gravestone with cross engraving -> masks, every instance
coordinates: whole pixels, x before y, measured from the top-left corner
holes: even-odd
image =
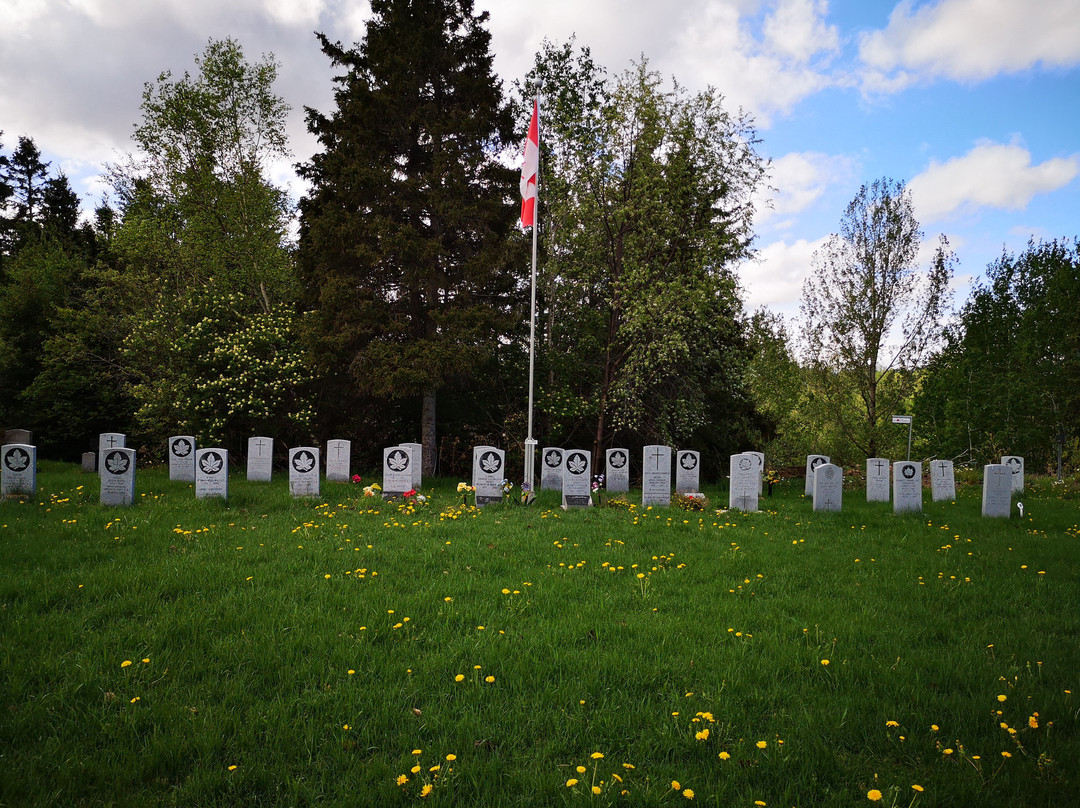
[[[541,490],[561,491],[564,466],[564,450],[557,447],[544,447],[541,452],[541,463],[540,486]]]
[[[473,451],[472,484],[475,488],[475,501],[478,508],[488,504],[502,502],[504,492],[502,484],[505,479],[505,452],[495,447],[483,445],[474,447]]]
[[[412,473],[411,488],[419,492],[422,486],[423,458],[423,451],[422,444],[413,442],[405,443],[399,444],[402,448],[407,450],[410,455],[410,468]]]
[[[410,452],[401,446],[384,447],[382,473],[383,477],[382,490],[383,499],[403,494],[408,491],[412,490],[412,457]]]
[[[247,439],[246,478],[250,481],[268,482],[272,480],[273,438],[262,436],[258,436]]]
[[[671,469],[672,451],[670,447],[659,445],[648,445],[643,448],[642,483],[642,506],[656,505],[669,507],[671,499]]]
[[[126,436],[121,433],[99,433],[98,450],[98,467],[99,475],[104,474],[104,453],[116,448],[125,448],[126,444]]]
[[[676,462],[675,466],[676,476],[675,488],[676,492],[684,494],[691,493],[697,493],[700,489],[700,453],[692,450],[681,450],[676,453]]]
[[[326,442],[326,480],[336,482],[349,482],[351,475],[351,440],[333,439]]]
[[[921,512],[923,495],[922,480],[922,462],[902,461],[895,461],[893,465],[893,497],[894,513],[915,512]]]
[[[1001,464],[989,464],[984,466],[982,498],[982,517],[1009,518],[1011,514],[1012,494],[1012,473],[1008,466]]]
[[[890,461],[885,458],[869,458],[866,462],[866,502],[890,502]]]
[[[1024,458],[1020,456],[1003,456],[1001,459],[1001,464],[1006,465],[1010,471],[1012,483],[1012,493],[1015,494],[1024,492]]]
[[[605,489],[609,492],[624,493],[629,491],[629,472],[630,468],[629,459],[630,455],[628,450],[624,448],[614,448],[606,450],[605,458]]]
[[[195,454],[195,495],[197,499],[217,498],[228,499],[228,451],[218,447],[198,449]]]
[[[814,472],[813,510],[817,512],[840,512],[842,508],[843,480],[843,471],[839,466],[829,463],[825,463],[818,466]]]
[[[805,496],[813,496],[813,486],[814,472],[818,466],[825,464],[830,462],[830,457],[821,455],[808,455],[806,461],[804,491]]]
[[[128,506],[132,504],[135,496],[136,456],[135,450],[116,446],[102,451],[99,471],[100,485],[100,504],[108,506]]]
[[[10,443],[0,446],[0,497],[13,496],[33,496],[36,492],[36,447],[29,444]]]
[[[567,449],[564,454],[564,463],[562,507],[565,509],[592,506],[591,489],[591,453],[576,449]]]
[[[195,476],[196,444],[194,436],[173,436],[168,439],[169,473],[170,480],[194,482]]]
[[[81,457],[81,470],[85,473],[95,473],[97,470],[97,452],[84,452]]]
[[[757,458],[750,452],[729,456],[729,496],[728,505],[729,509],[735,509],[746,512],[758,511],[760,488],[760,476]]]
[[[956,493],[953,461],[947,460],[937,460],[930,463],[932,502],[956,500]]]
[[[297,447],[289,450],[288,457],[289,489],[292,497],[318,497],[320,493],[320,450],[316,447]]]

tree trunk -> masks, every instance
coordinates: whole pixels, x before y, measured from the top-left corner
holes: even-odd
[[[433,477],[437,466],[436,459],[436,392],[433,388],[423,392],[422,415],[422,435],[421,442],[422,446],[423,462],[422,472],[424,477]]]

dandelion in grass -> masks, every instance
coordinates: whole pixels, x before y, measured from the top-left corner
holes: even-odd
[[[144,664],[148,664],[150,661],[150,659],[148,658],[144,658],[140,661]]]
[[[913,790],[920,793],[924,791],[924,789],[921,785],[917,784],[913,784],[911,787]]]
[[[446,755],[445,758],[446,761],[451,762],[455,761],[457,758],[455,754],[451,753]]]
[[[623,763],[625,764],[622,764],[624,768],[628,770],[632,770],[636,768],[633,764],[627,763]]]
[[[585,766],[579,765],[575,768],[576,772],[580,774],[584,774],[587,770]]]
[[[756,744],[757,748],[761,749],[765,749],[767,746],[767,742],[763,740],[756,742]]]
[[[729,760],[731,756],[728,752],[723,751],[718,754],[719,759],[725,761]]]
[[[1003,694],[999,694],[997,697],[998,702],[1005,702],[1007,699],[1007,695]]]
[[[457,674],[454,678],[455,683],[456,682],[462,682],[465,678],[463,674]]]
[[[939,726],[933,723],[930,727],[933,732],[935,732],[939,731]]]
[[[404,774],[399,774],[396,779],[396,785],[402,786],[409,782],[409,778]]]
[[[754,805],[756,806],[760,806],[762,807],[767,805],[768,804],[764,801],[760,800],[755,800]]]
[[[1035,715],[1029,716],[1028,724],[1031,729],[1038,729],[1039,727],[1038,718],[1036,713]]]
[[[707,740],[709,736],[710,732],[708,728],[707,728],[695,733],[695,739],[701,741]]]
[[[598,795],[601,794],[602,790],[600,786],[594,785],[591,788],[591,790],[594,795]]]
[[[418,755],[422,754],[422,750],[420,749],[415,749],[410,753],[413,755]]]
[[[601,752],[592,752],[590,758],[596,760],[603,759],[605,755]]]
[[[951,748],[945,748],[942,753],[943,755],[948,756],[953,754],[954,750]]]
[[[899,723],[894,720],[890,720],[886,722],[886,726],[890,728],[895,728],[899,727]]]
[[[132,662],[129,660],[125,660],[121,663],[120,668],[125,668],[132,665]]]
[[[867,799],[873,802],[881,801],[882,797],[882,792],[877,789],[872,789],[867,792]]]
[[[432,784],[428,783],[430,784],[425,784],[421,790],[420,795],[421,798],[425,798],[432,792],[433,788]]]
[[[1007,759],[1012,757],[1011,753],[1007,751],[1002,751],[1001,754],[1003,758]]]
[[[566,781],[566,787],[571,788],[578,784],[578,780],[575,778],[571,778]]]
[[[234,764],[227,767],[228,772],[229,771],[233,771],[237,769],[237,765]]]
[[[822,659],[821,661],[821,665],[823,666],[827,666],[830,664],[830,660],[826,659]]]
[[[681,785],[678,780],[673,780],[671,783],[671,788],[676,791],[677,791],[681,790]]]
[[[695,796],[694,790],[688,788],[682,791],[682,796],[689,800],[693,800]]]
[[[421,766],[419,765],[415,765],[415,766],[411,768],[410,772],[413,774],[419,774],[421,770]]]

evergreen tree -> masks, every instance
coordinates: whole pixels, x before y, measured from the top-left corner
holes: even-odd
[[[394,402],[421,402],[421,433],[427,473],[431,473],[436,455],[436,394],[469,377],[498,350],[501,338],[521,321],[511,310],[519,279],[508,268],[508,238],[515,222],[516,183],[513,171],[498,163],[497,152],[513,135],[512,121],[493,73],[486,13],[474,14],[472,0],[374,0],[366,36],[357,48],[347,49],[318,35],[324,52],[343,74],[336,77],[335,110],[330,116],[309,109],[307,124],[324,149],[300,169],[311,184],[310,194],[302,201],[299,264],[314,310],[309,337],[327,378],[337,371],[348,393],[340,403],[353,406],[365,397]]]

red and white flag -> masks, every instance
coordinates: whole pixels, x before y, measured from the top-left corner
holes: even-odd
[[[522,197],[521,218],[521,227],[527,227],[535,225],[535,212],[537,196],[537,183],[539,163],[538,118],[538,101],[534,99],[534,106],[527,139],[525,147],[520,184],[520,189]]]

